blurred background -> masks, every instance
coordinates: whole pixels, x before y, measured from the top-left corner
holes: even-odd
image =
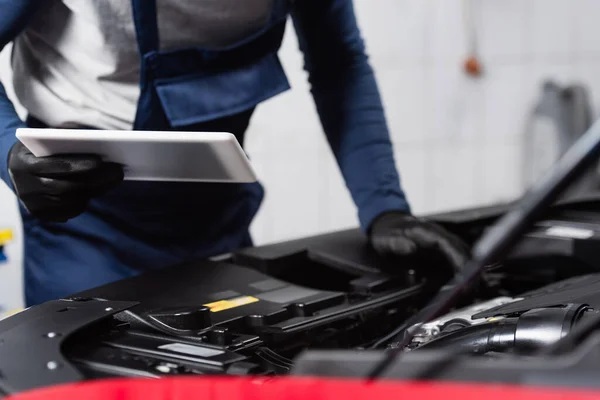
[[[539,172],[552,163],[564,148],[584,130],[600,110],[600,0],[355,0],[357,14],[383,97],[403,186],[415,213],[421,214],[510,201],[518,197]],[[290,25],[281,55],[293,89],[258,108],[247,136],[246,148],[266,189],[265,201],[252,229],[256,243],[261,244],[357,226],[356,210],[325,140],[310,94],[293,29]],[[2,185],[0,192],[0,229],[12,229],[15,237],[4,247],[8,260],[0,265],[0,307],[5,310],[21,306],[21,227],[14,196]],[[10,47],[0,54],[0,78],[10,92]]]

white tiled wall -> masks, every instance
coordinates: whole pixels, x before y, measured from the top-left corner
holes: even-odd
[[[521,158],[521,141],[527,117],[537,98],[542,81],[550,77],[562,83],[582,82],[591,88],[596,111],[600,111],[600,31],[600,1],[589,0],[355,0],[359,20],[382,91],[403,184],[415,211],[423,213],[509,200],[519,195],[523,189],[520,178]],[[279,240],[311,232],[320,232],[356,224],[356,212],[325,142],[317,137],[321,134],[306,85],[293,31],[289,29],[284,48],[284,62],[295,89],[262,107],[255,117],[248,146],[255,162],[265,172],[262,177],[267,189],[267,201],[254,225],[255,237],[259,243]],[[468,46],[466,31],[464,5],[473,5],[473,16],[478,33],[478,43],[486,74],[480,79],[473,80],[463,73],[462,65]],[[300,179],[295,175],[282,176],[281,170],[298,170],[278,164],[280,159],[295,163],[303,162],[305,176]],[[296,141],[291,135],[308,135],[311,139],[301,148],[290,148],[289,144]],[[269,143],[259,137],[265,126],[270,126]],[[296,116],[291,118],[285,107],[292,107]],[[316,154],[320,159],[317,168],[312,163]],[[282,168],[278,173],[267,172]]]
[[[591,87],[596,111],[600,110],[600,0],[355,0],[358,17],[379,82],[386,107],[402,181],[415,212],[422,213],[495,202],[515,198],[522,190],[519,174],[521,156],[520,143],[528,114],[536,99],[542,79],[554,78],[561,82],[579,81]],[[293,31],[289,29],[281,54],[292,84],[293,90],[261,106],[254,118],[248,137],[247,148],[266,188],[267,198],[252,228],[256,242],[264,243],[357,225],[356,212],[323,135],[310,95]],[[479,33],[479,46],[486,72],[484,77],[476,81],[465,76],[462,67],[467,47],[463,5],[469,3],[474,6],[474,21]],[[16,217],[13,198],[3,195],[1,224],[15,226]],[[17,240],[10,267],[0,267],[0,271],[11,271],[11,280],[16,275],[20,258]],[[0,305],[5,297],[13,298],[16,292],[5,285],[5,277],[0,274]],[[5,77],[7,71],[3,65],[0,75]]]

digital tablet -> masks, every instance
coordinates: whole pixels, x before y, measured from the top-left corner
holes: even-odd
[[[90,130],[74,129],[42,129],[22,128],[17,130],[16,137],[37,157],[43,157],[64,154],[97,154],[107,161],[119,163],[124,166],[126,180],[160,181],[249,183],[257,181],[257,177],[245,153],[234,135],[230,133],[210,132]]]

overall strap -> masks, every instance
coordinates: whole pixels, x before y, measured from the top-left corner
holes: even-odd
[[[139,51],[142,57],[147,54],[159,50],[159,34],[157,14],[156,0],[131,0],[134,20],[136,32]]]

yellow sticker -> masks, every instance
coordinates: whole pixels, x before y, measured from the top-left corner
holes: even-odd
[[[222,300],[211,303],[205,304],[203,305],[210,308],[211,312],[217,312],[238,307],[260,301],[259,299],[254,297],[248,296],[242,296],[244,297],[239,297],[227,300]]]
[[[13,231],[8,229],[4,229],[6,230],[0,230],[0,245],[4,245],[9,242],[13,239]]]

